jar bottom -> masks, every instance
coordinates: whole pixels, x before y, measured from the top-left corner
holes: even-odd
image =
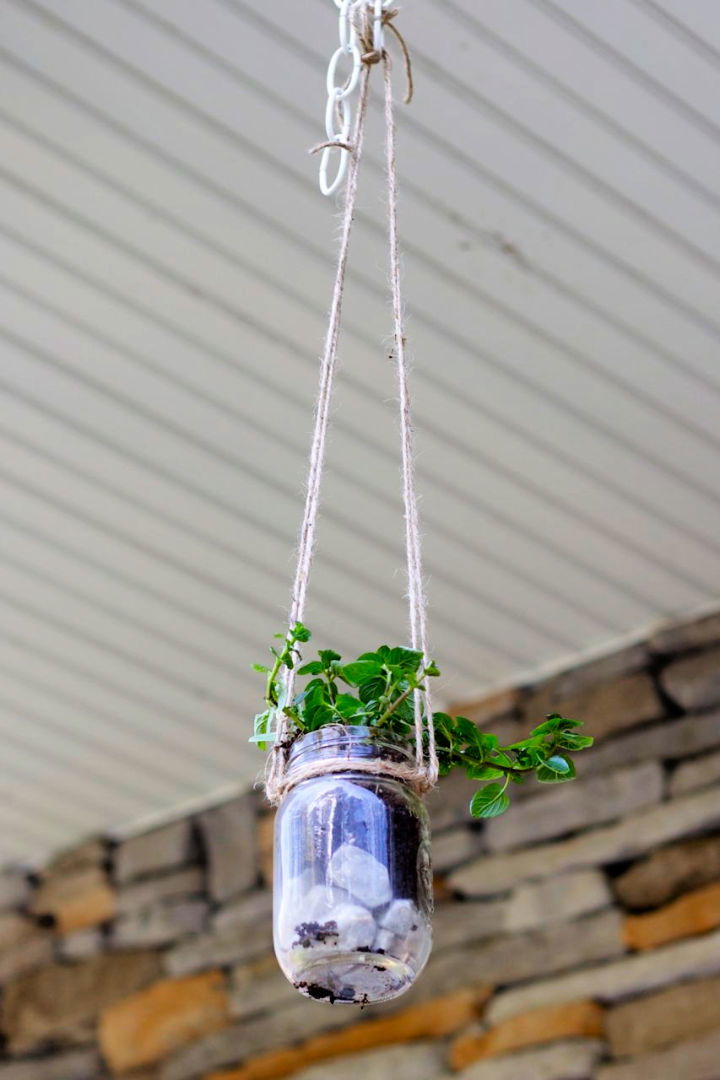
[[[370,1004],[390,1000],[407,991],[418,973],[415,968],[391,956],[366,950],[334,953],[330,956],[311,958],[306,964],[296,966],[291,980],[294,987],[307,997],[330,1004]]]

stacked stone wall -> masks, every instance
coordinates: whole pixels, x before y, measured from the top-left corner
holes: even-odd
[[[433,957],[415,989],[396,1002],[360,1011],[308,1002],[289,989],[271,952],[271,815],[256,792],[118,844],[91,837],[34,875],[10,867],[0,873],[0,1080],[269,1080],[286,1076],[309,1080],[718,1080],[720,1056],[720,615],[661,631],[648,641],[530,687],[522,687],[461,707],[478,724],[512,742],[553,708],[584,719],[598,746],[578,759],[580,779],[569,786],[521,786],[508,816],[479,825],[466,816],[471,785],[452,776],[432,796],[437,909]]]

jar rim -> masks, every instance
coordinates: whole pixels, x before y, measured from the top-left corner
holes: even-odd
[[[410,741],[390,732],[364,725],[329,724],[310,732],[302,733],[293,741],[288,754],[288,773],[311,760],[326,758],[348,758],[348,768],[352,770],[352,761],[359,759],[386,759],[404,763],[413,761],[414,752]]]

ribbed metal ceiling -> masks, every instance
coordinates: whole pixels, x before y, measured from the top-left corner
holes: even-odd
[[[308,148],[322,136],[324,69],[337,36],[331,0],[261,4],[240,0],[5,0],[0,13],[0,532],[2,788],[0,860],[32,859],[97,828],[125,828],[250,779],[262,760],[245,742],[261,688],[249,669],[284,618],[337,230],[336,207],[319,195]],[[712,0],[614,0],[600,5],[554,0],[409,0],[400,18],[416,64],[417,100],[401,114],[402,223],[433,638],[448,699],[465,697],[604,648],[668,615],[691,611],[718,598],[720,575],[718,280],[720,273],[720,7]],[[380,130],[375,102],[351,267],[343,358],[309,620],[319,642],[350,652],[405,637],[397,436],[388,337]]]

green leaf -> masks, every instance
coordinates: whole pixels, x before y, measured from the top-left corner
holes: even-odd
[[[291,635],[296,641],[305,642],[309,641],[311,638],[311,631],[301,623],[299,622],[295,624],[292,630]],[[278,636],[284,636],[283,634]]]
[[[311,661],[299,669],[297,673],[299,675],[314,674],[312,675],[321,674],[324,670],[324,665],[319,661]]]
[[[488,754],[499,748],[499,742],[498,737],[492,734],[481,732],[476,730],[476,743],[478,747],[483,753]]]
[[[471,779],[486,780],[501,778],[504,774],[502,770],[495,768],[490,765],[485,765],[477,766],[470,764],[466,766],[466,773]]]
[[[565,775],[571,772],[572,766],[571,760],[564,755],[552,755],[544,764],[545,767],[559,774]]]
[[[556,713],[550,714],[545,722],[532,729],[531,735],[537,735],[554,732],[560,730],[567,730],[574,727],[582,726],[582,722],[563,717]]]
[[[565,782],[574,779],[576,774],[574,765],[571,759],[565,755],[557,754],[551,757],[541,766],[536,769],[536,776],[539,781],[545,783],[552,783]]]
[[[421,651],[416,650],[404,647],[395,647],[389,651],[388,657],[386,661],[389,666],[398,666],[404,670],[415,672],[417,671],[423,659],[423,655]]]
[[[558,746],[562,749],[576,752],[589,747],[593,745],[594,741],[593,737],[579,735],[569,732],[563,732],[557,741]]]
[[[475,751],[480,758],[487,756],[492,750],[498,746],[498,741],[496,737],[487,735],[481,731],[474,722],[463,716],[456,716],[453,723],[453,742],[458,743],[465,743]]]
[[[441,675],[441,672],[434,660],[429,663],[426,667],[425,672],[426,676],[436,677]]]
[[[269,673],[270,669],[268,666],[260,664],[254,663],[252,665],[252,669],[257,672],[262,673]]]
[[[333,650],[331,649],[318,650],[318,654],[322,663],[327,668],[332,662],[341,660],[341,655]]]
[[[339,713],[342,718],[349,719],[356,717],[359,715],[364,716],[365,712],[362,703],[353,696],[349,694],[341,694],[337,695],[334,705],[335,710]]]
[[[266,750],[274,741],[274,734],[269,730],[274,716],[274,711],[269,709],[255,715],[253,725],[253,735],[249,738],[249,742],[254,743],[262,750]]]
[[[377,679],[381,673],[382,667],[381,663],[376,660],[371,660],[358,660],[348,664],[344,665],[340,673],[340,677],[351,686],[357,686],[372,679]]]
[[[546,759],[547,750],[540,745],[534,744],[531,741],[526,744],[516,744],[514,750],[519,766],[523,768],[535,768],[543,765]]]
[[[471,800],[469,808],[472,816],[478,818],[493,818],[501,815],[507,810],[510,804],[510,800],[502,786],[496,783],[491,783],[477,791]]]
[[[380,700],[386,688],[385,680],[381,678],[369,680],[360,684],[358,688],[358,694],[361,701],[365,704],[374,699]]]

